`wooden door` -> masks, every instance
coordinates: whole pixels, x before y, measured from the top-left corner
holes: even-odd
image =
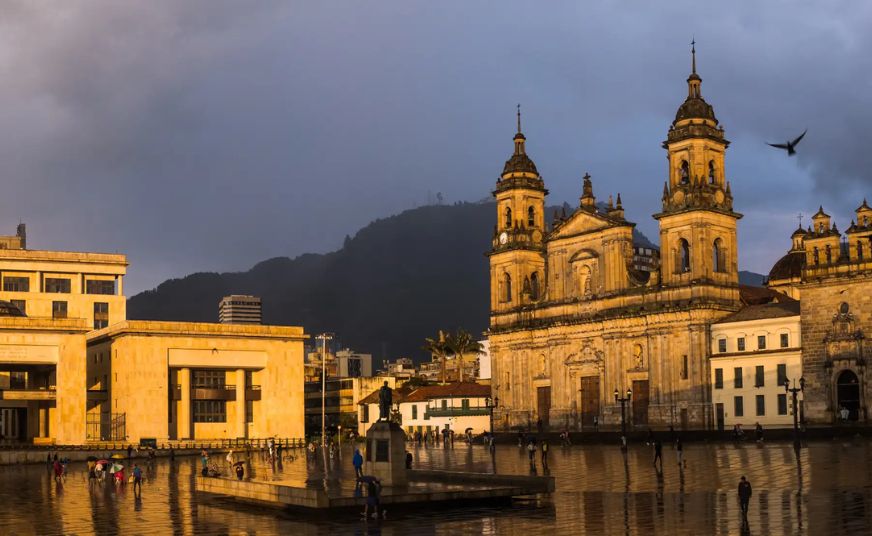
[[[594,419],[599,416],[600,406],[600,377],[598,376],[587,376],[581,377],[581,407],[580,409],[582,422],[582,426],[594,426]]]
[[[648,380],[638,380],[633,382],[632,393],[632,399],[633,421],[634,426],[641,425],[646,425],[648,422],[649,388],[649,384]]]
[[[716,403],[716,419],[717,427],[718,431],[723,432],[724,430],[724,407],[723,403]]]
[[[542,422],[543,429],[547,429],[549,426],[549,416],[551,404],[551,387],[549,386],[537,388],[538,410],[538,417]]]

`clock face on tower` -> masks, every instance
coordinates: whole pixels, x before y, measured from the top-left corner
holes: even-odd
[[[504,245],[506,244],[508,240],[508,236],[507,232],[503,231],[499,236],[499,240],[500,244]]]

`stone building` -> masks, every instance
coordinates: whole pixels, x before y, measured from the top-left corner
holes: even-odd
[[[662,211],[654,215],[660,226],[660,265],[650,272],[634,268],[633,224],[626,219],[620,195],[610,199],[604,211],[597,208],[592,178],[585,174],[578,209],[546,228],[543,211],[547,189],[527,151],[519,117],[513,152],[495,186],[497,217],[490,258],[491,304],[490,333],[493,393],[501,401],[495,413],[495,427],[534,426],[540,419],[544,426],[578,428],[598,423],[618,425],[622,414],[612,394],[632,389],[631,424],[655,426],[712,427],[713,421],[708,360],[710,324],[740,309],[735,222],[742,216],[733,210],[733,199],[725,168],[725,152],[729,144],[710,104],[703,99],[694,53],[685,102],[681,104],[662,144],[669,162],[662,194]]]
[[[848,409],[848,420],[868,422],[870,417],[867,406],[872,395],[872,384],[866,376],[867,361],[872,355],[872,343],[867,339],[872,330],[872,210],[865,200],[855,211],[856,218],[842,235],[830,216],[821,207],[812,218],[812,226],[794,231],[790,251],[775,264],[769,275],[768,286],[801,300],[802,371],[805,381],[804,420],[811,424],[830,424],[838,422],[840,408]]]

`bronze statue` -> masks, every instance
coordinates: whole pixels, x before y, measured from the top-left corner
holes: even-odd
[[[379,396],[379,420],[390,421],[390,410],[392,402],[392,391],[386,380],[380,389]]]

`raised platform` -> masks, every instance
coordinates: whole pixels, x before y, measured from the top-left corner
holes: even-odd
[[[405,486],[385,487],[380,496],[381,505],[463,501],[475,500],[477,506],[481,501],[495,500],[553,492],[555,488],[555,478],[548,476],[498,475],[479,473],[410,470],[409,481]],[[366,503],[365,486],[358,488],[353,482],[341,483],[331,483],[326,490],[321,485],[296,481],[278,481],[240,480],[224,477],[201,477],[196,479],[196,492],[280,507],[292,507],[319,510],[325,510],[361,507]]]

